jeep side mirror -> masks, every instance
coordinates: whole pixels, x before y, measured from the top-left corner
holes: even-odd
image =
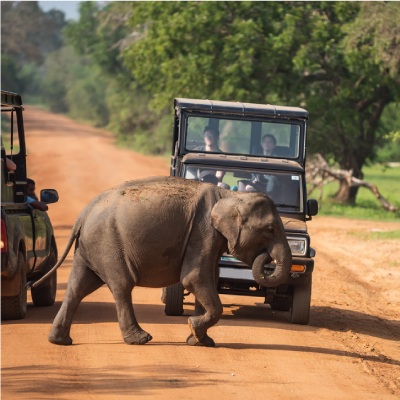
[[[309,199],[307,203],[307,208],[308,214],[310,217],[314,216],[318,214],[318,201],[314,199]]]
[[[56,203],[59,199],[59,197],[57,191],[53,189],[42,189],[40,193],[40,201],[44,202],[47,204]]]

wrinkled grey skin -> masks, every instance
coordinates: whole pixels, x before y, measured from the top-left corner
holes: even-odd
[[[142,330],[136,321],[132,304],[131,291],[136,286],[158,288],[180,283],[196,297],[195,314],[188,321],[192,333],[186,342],[191,345],[213,346],[214,342],[207,334],[207,330],[217,323],[222,313],[222,305],[217,292],[218,262],[224,252],[229,251],[234,257],[252,266],[254,278],[259,284],[266,286],[276,286],[288,277],[292,259],[281,220],[272,201],[264,194],[232,192],[207,183],[203,183],[172,177],[155,177],[141,180],[128,182],[98,195],[82,212],[74,225],[66,250],[53,270],[61,264],[73,243],[77,239],[73,264],[64,301],[54,321],[49,338],[50,342],[62,345],[71,345],[70,330],[73,317],[82,299],[106,283],[115,299],[119,323],[126,344],[144,344],[153,338],[148,333]],[[264,264],[276,260],[277,266],[272,276],[264,276]],[[32,286],[38,286],[42,279]]]

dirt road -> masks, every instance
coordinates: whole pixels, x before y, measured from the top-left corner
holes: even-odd
[[[193,297],[187,300],[184,317],[165,317],[160,299],[160,290],[137,288],[132,292],[138,321],[155,339],[144,346],[127,346],[123,342],[117,321],[113,298],[108,289],[103,287],[85,299],[78,309],[71,333],[74,344],[68,347],[54,346],[47,341],[48,333],[65,293],[72,260],[72,252],[59,270],[57,302],[53,307],[35,308],[30,301],[26,319],[2,323],[2,399],[26,398],[35,399],[109,399],[137,397],[172,399],[226,399],[236,398],[259,399],[392,399],[400,397],[400,297],[398,289],[400,278],[400,241],[374,241],[361,239],[356,233],[374,229],[400,229],[400,224],[368,222],[316,217],[309,225],[314,247],[317,252],[313,291],[311,322],[307,327],[290,325],[288,313],[272,311],[260,298],[221,296],[224,307],[223,318],[210,332],[217,344],[217,348],[193,348],[184,344],[189,332],[186,320],[193,311]],[[168,175],[168,168],[164,160],[145,157],[114,146],[112,138],[107,133],[46,112],[28,108],[25,115],[27,138],[29,176],[36,180],[37,188],[56,188],[61,198],[49,211],[54,226],[59,251],[63,250],[75,219],[84,206],[100,192],[124,181],[154,175]]]

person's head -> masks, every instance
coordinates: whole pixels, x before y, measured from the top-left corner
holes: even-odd
[[[271,134],[267,134],[263,136],[261,143],[261,145],[264,151],[264,154],[268,154],[271,155],[276,146],[276,138]]]
[[[219,131],[209,126],[206,126],[204,130],[204,138],[206,146],[213,147],[218,145],[219,135]]]
[[[36,198],[35,189],[35,182],[31,179],[28,178],[27,181],[27,196],[34,198]]]

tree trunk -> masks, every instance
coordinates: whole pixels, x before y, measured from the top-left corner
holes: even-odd
[[[338,203],[345,204],[349,204],[353,205],[355,202],[359,187],[350,187],[349,183],[351,183],[341,179],[339,189],[335,195],[335,199]],[[341,169],[348,170],[352,170],[353,172],[352,176],[357,177],[355,178],[363,179],[363,173],[360,171],[365,161],[360,159],[357,154],[348,154],[346,158],[341,161],[340,165]]]
[[[335,195],[335,199],[338,203],[345,204],[355,204],[356,197],[359,187],[350,187],[347,182],[346,180],[341,180],[339,189]]]

